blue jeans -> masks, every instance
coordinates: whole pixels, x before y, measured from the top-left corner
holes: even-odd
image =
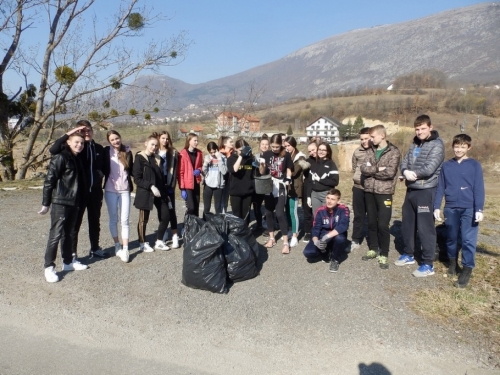
[[[329,254],[329,260],[333,260],[340,261],[342,255],[345,251],[347,240],[346,233],[341,233],[329,240],[326,248],[326,254]],[[306,246],[303,252],[304,256],[309,259],[315,259],[313,258],[323,257],[323,253],[316,247],[311,239]],[[321,236],[325,235],[328,232],[323,232]]]
[[[448,257],[456,259],[458,254],[458,247],[457,243],[459,238],[461,237],[462,243],[462,265],[470,268],[474,268],[475,262],[476,247],[479,227],[475,220],[475,216],[474,209],[470,208],[466,209],[458,208],[446,208],[445,206],[444,211],[446,231],[446,242]]]

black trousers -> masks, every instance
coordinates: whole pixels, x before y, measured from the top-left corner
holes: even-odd
[[[159,224],[157,232],[157,240],[162,240],[165,232],[167,230],[170,218],[170,210],[167,203],[165,199],[155,197],[154,202],[158,214]],[[137,225],[138,232],[139,242],[144,244],[146,237],[146,230],[150,214],[150,210],[140,210],[139,213],[138,227]]]
[[[361,245],[364,235],[364,222],[367,212],[365,202],[365,194],[364,190],[356,187],[352,187],[352,202],[354,218],[353,221],[352,240],[357,243]]]
[[[178,225],[177,220],[175,206],[175,199],[176,201],[175,194],[175,190],[173,190],[171,194],[167,194],[168,199],[169,197],[170,204],[169,208],[170,220],[171,229],[176,230]]]
[[[252,193],[244,196],[236,196],[230,195],[230,201],[233,215],[238,217],[248,222],[249,213],[252,199]]]
[[[411,256],[414,256],[416,237],[418,235],[422,248],[422,264],[433,265],[436,247],[436,233],[433,212],[434,199],[436,188],[420,190],[414,189],[407,189],[402,209],[402,233],[405,246],[405,253]]]
[[[103,197],[103,190],[99,187],[93,187],[90,192],[88,199],[84,208],[78,211],[78,216],[75,225],[76,232],[77,234],[73,240],[73,252],[76,257],[78,246],[78,235],[86,208],[87,213],[89,236],[90,246],[92,251],[99,249],[100,227],[100,220]]]
[[[74,237],[77,237],[76,224],[75,226],[80,211],[84,211],[76,206],[71,206],[56,204],[52,204],[50,213],[51,219],[51,223],[44,261],[44,268],[55,266],[55,262],[57,255],[57,251],[59,243],[61,244],[61,252],[64,264],[68,264],[72,263],[73,257],[73,247]]]
[[[311,233],[313,221],[313,216],[312,207],[310,207],[307,203],[307,199],[308,197],[304,194],[303,193],[302,200],[302,204],[304,221],[303,226],[305,234],[306,233]]]
[[[255,218],[257,225],[258,228],[262,227],[263,220],[262,209],[262,205],[265,199],[265,195],[261,194],[257,194],[255,192],[252,196],[252,202],[254,213]]]
[[[186,214],[195,215],[193,216],[199,217],[200,194],[200,184],[196,183],[194,185],[194,189],[186,189],[187,195],[188,195],[186,203],[187,207],[187,211]]]
[[[221,213],[222,209],[221,201],[222,202],[223,189],[219,188],[212,188],[205,184],[203,194],[203,201],[204,207],[203,216],[210,212],[212,200],[213,197],[214,201],[215,213],[217,214]]]
[[[377,251],[380,246],[380,255],[388,257],[390,241],[390,230],[389,226],[392,214],[392,194],[377,194],[365,192],[365,202],[368,216],[369,242],[369,250]]]
[[[282,236],[288,236],[288,221],[286,217],[285,211],[286,197],[284,192],[284,188],[280,187],[280,192],[278,197],[275,197],[271,194],[265,196],[266,220],[269,233],[274,231],[274,217],[273,212],[275,212],[279,225]]]

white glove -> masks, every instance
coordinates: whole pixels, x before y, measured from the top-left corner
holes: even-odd
[[[161,194],[158,188],[157,188],[153,185],[152,187],[151,185],[151,190],[153,193],[155,197],[161,197]]]
[[[263,158],[259,158],[258,160],[260,164],[265,164],[265,159]]]
[[[476,212],[475,215],[475,222],[479,222],[483,221],[484,216],[482,212]]]
[[[370,162],[368,160],[366,163],[366,166],[372,166]]]
[[[320,179],[318,175],[316,174],[312,174],[312,180],[315,181],[320,181]]]
[[[308,197],[307,200],[307,204],[311,209],[312,207],[312,201],[311,197]]]
[[[415,181],[417,180],[417,176],[415,172],[409,170],[405,170],[404,173],[403,173],[406,179],[406,180],[411,181]]]
[[[42,206],[41,210],[37,212],[39,213],[38,214],[44,215],[49,211],[49,207],[45,206]]]
[[[434,217],[436,221],[442,221],[441,217],[440,216],[440,209],[435,209],[434,212]]]

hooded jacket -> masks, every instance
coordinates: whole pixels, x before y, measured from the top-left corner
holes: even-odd
[[[381,155],[378,161],[376,159],[376,149],[373,145],[366,150],[366,157],[360,167],[361,175],[361,180],[365,192],[377,194],[394,194],[397,178],[396,178],[398,169],[401,159],[401,154],[398,148],[390,142],[388,142],[387,146]],[[384,167],[386,169],[379,170]]]
[[[206,155],[205,154],[202,170],[204,177],[204,181],[206,185],[210,187],[215,189],[224,188],[225,184],[225,180],[224,176],[228,173],[227,164],[227,160],[225,156],[217,151],[215,160],[210,154]]]
[[[413,189],[427,189],[436,187],[438,183],[438,179],[441,167],[444,160],[445,152],[444,145],[437,131],[432,130],[428,139],[421,141],[418,137],[414,137],[413,142],[405,156],[401,164],[401,171],[402,175],[407,170],[415,172],[417,176],[417,181],[405,181],[406,187]],[[417,157],[415,157],[417,147],[419,152]]]
[[[304,176],[304,172],[310,168],[310,164],[306,161],[306,157],[303,153],[299,151],[295,156],[293,160],[294,168],[292,174],[292,183],[289,187],[289,191],[288,193],[290,197],[295,198],[301,198],[303,194]]]

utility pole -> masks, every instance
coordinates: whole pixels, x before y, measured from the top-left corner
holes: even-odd
[[[480,116],[478,114],[477,118],[476,129],[477,133],[479,130],[479,125],[480,121],[479,120]]]

